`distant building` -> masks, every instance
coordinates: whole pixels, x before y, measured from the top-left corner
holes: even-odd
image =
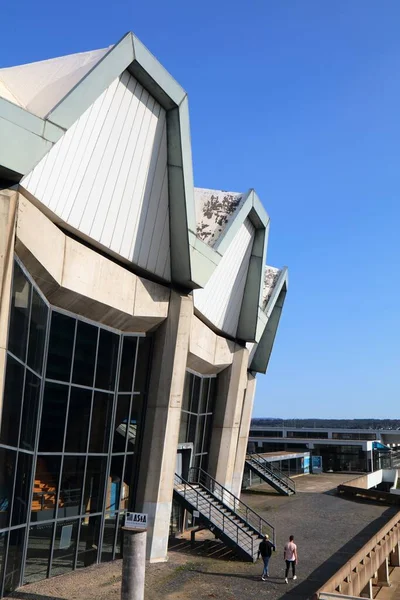
[[[322,457],[323,470],[328,471],[370,471],[390,466],[390,448],[400,447],[400,432],[395,430],[386,430],[326,428],[267,427],[260,425],[251,424],[249,439],[249,451],[259,453],[285,451],[310,451],[312,455]]]
[[[27,583],[121,556],[121,527],[127,510],[135,510],[149,515],[148,557],[152,561],[166,560],[175,475],[186,479],[190,467],[202,468],[237,496],[240,492],[257,373],[266,372],[287,289],[287,270],[264,265],[270,221],[254,189],[241,193],[194,188],[193,182],[187,94],[133,34],[129,34],[110,48],[0,70],[0,400],[2,405],[0,439],[0,596]]]

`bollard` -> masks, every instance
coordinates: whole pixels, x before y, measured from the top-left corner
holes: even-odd
[[[146,551],[147,529],[134,529],[126,527],[122,527],[123,533],[123,558],[122,573],[121,600],[144,600],[145,567]]]

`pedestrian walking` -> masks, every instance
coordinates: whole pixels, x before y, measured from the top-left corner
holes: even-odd
[[[269,540],[269,536],[265,535],[259,546],[258,557],[262,556],[264,566],[261,578],[264,582],[269,576],[268,569],[269,561],[271,557],[273,551],[275,551],[275,545]]]
[[[284,551],[284,559],[286,563],[285,576],[285,583],[288,584],[288,578],[290,566],[292,570],[293,580],[297,580],[296,571],[296,565],[298,561],[297,546],[294,542],[294,537],[295,536],[291,535],[288,542],[285,544]]]

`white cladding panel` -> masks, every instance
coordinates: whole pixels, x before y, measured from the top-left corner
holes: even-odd
[[[165,111],[127,71],[112,83],[109,87],[70,128],[33,170],[20,182],[31,194],[77,231],[84,234],[137,265],[170,281],[169,225],[166,116]]]
[[[237,328],[251,254],[255,232],[255,228],[248,217],[238,231],[206,285],[204,289],[193,291],[195,308],[207,319],[222,331],[235,337]]]

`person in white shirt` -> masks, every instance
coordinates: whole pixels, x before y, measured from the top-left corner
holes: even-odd
[[[297,580],[296,571],[296,565],[298,561],[297,546],[294,542],[294,537],[292,534],[289,539],[284,548],[284,559],[286,563],[285,578],[285,583],[288,583],[288,577],[290,566],[292,570],[293,580]]]

